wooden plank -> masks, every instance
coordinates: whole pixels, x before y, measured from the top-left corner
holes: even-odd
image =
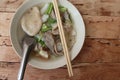
[[[119,10],[120,4],[119,6],[120,0],[68,0],[71,2],[75,5],[82,14],[86,15],[101,16],[120,16],[120,8]],[[1,0],[0,5],[0,11],[3,12],[15,12],[18,7],[22,4],[24,0]]]
[[[10,28],[10,23],[12,18],[14,14],[15,13],[4,13],[0,12],[0,36],[9,36]]]
[[[120,23],[119,25],[120,21],[120,17],[115,17],[101,16],[83,16],[86,26],[86,37],[93,38],[103,38],[116,39],[120,39],[120,34],[119,36],[120,32]]]
[[[8,37],[0,37],[0,61],[4,61],[13,62],[19,62],[20,60],[20,59],[16,54],[12,47],[12,45],[10,41],[10,38]]]
[[[0,37],[0,46],[6,46],[11,47],[12,45],[10,39],[10,37]]]
[[[70,1],[75,5],[82,14],[86,15],[101,16],[120,16],[120,8],[119,10],[120,4],[119,6],[120,0],[68,0]]]
[[[120,34],[119,36],[120,32],[120,23],[119,25],[120,21],[120,17],[116,17],[100,16],[91,16],[85,15],[83,16],[86,26],[86,37],[93,38],[105,38],[116,39],[120,39]],[[9,32],[11,19],[13,17],[14,13],[0,13],[0,35],[3,36],[9,36]]]
[[[119,57],[120,53],[120,40],[114,40],[100,39],[88,39],[88,37],[85,41],[85,43],[82,50],[75,60],[74,59],[73,63],[78,63],[89,62],[93,63],[97,62],[95,63],[110,62],[120,62],[120,55]]]
[[[13,62],[19,62],[20,59],[15,52],[12,47],[4,46],[0,46],[0,61]]]
[[[116,40],[102,39],[94,39],[86,38],[85,43],[82,50],[78,56],[73,62],[74,63],[88,62],[92,63],[95,62],[120,62],[120,49],[119,51],[120,47],[120,40]],[[0,37],[0,52],[1,56],[0,57],[0,61],[13,62],[19,62],[19,58],[15,53],[13,50],[13,48],[11,46],[11,41],[10,43],[9,37]]]
[[[24,0],[1,0],[0,3],[0,11],[3,12],[15,12],[18,7],[22,4]]]
[[[88,64],[83,66],[81,63],[78,67],[74,68],[73,67],[74,77],[69,78],[67,73],[67,69],[66,68],[62,68],[51,70],[42,70],[34,68],[30,66],[27,66],[26,74],[25,75],[25,79],[23,80],[120,80],[120,71],[119,66],[120,68],[120,63],[102,63],[98,64]],[[17,75],[19,67],[19,63],[0,63],[0,80],[15,80],[17,79]]]

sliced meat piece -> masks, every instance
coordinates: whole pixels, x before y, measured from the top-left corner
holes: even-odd
[[[55,56],[56,54],[54,50],[54,46],[55,42],[51,32],[47,31],[49,32],[45,32],[43,36],[43,39],[46,45],[51,51]]]
[[[57,55],[62,56],[63,54],[63,49],[62,44],[60,40],[61,39],[57,40],[55,46],[54,44],[55,51]]]

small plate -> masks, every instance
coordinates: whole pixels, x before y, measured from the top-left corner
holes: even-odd
[[[10,33],[11,37],[12,44],[17,54],[21,57],[22,55],[22,40],[25,35],[25,34],[20,25],[20,20],[22,16],[27,10],[33,6],[37,5],[41,5],[40,6],[44,3],[47,3],[53,1],[51,0],[29,0],[25,2],[17,11],[13,18],[11,25]],[[85,27],[82,16],[81,16],[79,12],[69,1],[65,0],[59,0],[59,3],[67,8],[68,8],[69,13],[70,13],[73,20],[75,31],[76,29],[77,34],[76,38],[76,42],[73,47],[71,51],[70,50],[71,59],[73,60],[79,53],[83,45],[85,38]],[[33,66],[34,67],[41,69],[53,69],[64,66],[66,63],[65,57],[63,56],[56,59],[53,59],[48,61],[44,61],[39,59],[35,57],[30,58],[29,64]]]

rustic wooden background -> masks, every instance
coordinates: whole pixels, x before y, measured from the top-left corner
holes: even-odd
[[[120,80],[120,0],[68,0],[71,2],[76,6],[81,13],[84,19],[86,26],[86,38],[84,46],[82,50],[78,56],[72,63],[73,65],[74,77],[70,78],[68,76],[66,67],[58,68],[60,69],[50,70],[42,70],[36,69],[30,66],[27,66],[27,68],[25,76],[25,80]],[[17,8],[22,4],[24,0],[0,0],[0,80],[17,80],[17,75],[20,64],[20,60],[19,58],[14,51],[11,45],[9,33],[10,25],[11,20]]]

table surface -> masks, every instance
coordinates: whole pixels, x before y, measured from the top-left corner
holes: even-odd
[[[76,6],[81,13],[84,19],[86,27],[86,38],[84,46],[82,50],[78,56],[72,63],[73,67],[74,77],[69,78],[66,67],[62,67],[58,69],[50,70],[42,70],[34,68],[28,65],[27,68],[25,75],[25,79],[23,80],[120,80],[120,0],[68,0],[71,2]],[[0,3],[0,80],[17,80],[17,74],[19,69],[20,63],[20,59],[16,54],[13,49],[10,40],[9,31],[10,27],[10,23],[12,18],[15,13],[16,9],[25,1],[23,0],[1,0]]]

